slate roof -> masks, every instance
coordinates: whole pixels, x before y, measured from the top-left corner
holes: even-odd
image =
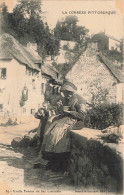
[[[36,61],[36,56],[35,56],[26,48],[22,45],[12,36],[8,34],[4,33],[4,34],[0,36],[0,59],[10,60],[15,59],[26,65],[30,68],[35,70],[40,71],[40,70],[35,63]],[[39,55],[38,57],[38,61],[40,59]],[[41,61],[42,63],[42,58]]]
[[[51,66],[47,64],[46,64],[42,66],[41,69],[42,74],[46,76],[52,80],[52,82],[60,85],[63,83],[63,78],[61,74],[56,70],[54,66]]]
[[[124,83],[124,77],[121,73],[112,63],[106,56],[102,54],[102,53],[101,51],[98,55],[102,63],[103,62],[109,70],[118,81],[118,82],[123,83]]]

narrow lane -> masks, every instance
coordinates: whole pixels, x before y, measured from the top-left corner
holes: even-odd
[[[35,149],[36,148],[19,148],[13,149],[11,146],[11,142],[14,137],[18,136],[22,136],[26,133],[28,132],[28,124],[25,128],[25,126],[21,127],[21,131],[18,131],[19,127],[15,126],[5,127],[0,127],[0,183],[4,190],[5,191],[4,187],[7,186],[6,188],[11,189],[13,193],[11,194],[16,194],[20,193],[23,194],[28,193],[28,190],[30,195],[32,189],[32,193],[37,194],[35,190],[39,190],[39,193],[43,191],[46,192],[47,189],[48,193],[50,191],[69,191],[67,190],[71,191],[75,190],[74,186],[70,184],[70,182],[68,178],[68,176],[63,173],[59,172],[53,172],[43,167],[41,168],[34,168],[34,163],[38,155],[38,154]],[[27,190],[27,192],[24,192],[24,190]]]

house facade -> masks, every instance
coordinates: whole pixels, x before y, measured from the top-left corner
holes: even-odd
[[[109,45],[109,50],[115,50],[119,52],[121,52],[121,44],[120,46],[121,42],[120,41],[115,39],[112,37],[108,37]]]
[[[45,85],[46,79],[44,79],[41,75],[41,68],[42,60],[40,56],[35,52],[31,52],[31,50],[22,46],[15,38],[7,34],[3,34],[0,38],[0,93],[0,115],[14,115],[16,116],[25,114],[29,115],[35,113],[39,107],[41,107],[44,100]]]
[[[98,49],[101,50],[114,50],[120,52],[121,52],[121,41],[118,40],[111,36],[107,35],[103,32],[93,35],[92,40],[93,41],[97,41],[98,43]]]
[[[67,49],[73,50],[75,48],[76,44],[76,42],[75,41],[71,41],[61,40],[60,43],[60,48],[63,49],[65,48],[63,47],[69,48]]]
[[[106,101],[109,103],[116,103],[123,102],[124,81],[124,77],[121,73],[112,63],[107,57],[102,54],[102,52],[98,52],[97,42],[91,42],[93,43],[89,43],[88,47],[85,52],[81,55],[79,59],[73,67],[68,73],[66,77],[68,79],[76,85],[78,90],[78,93],[87,100],[87,102],[91,103],[93,101],[99,101],[103,102]]]

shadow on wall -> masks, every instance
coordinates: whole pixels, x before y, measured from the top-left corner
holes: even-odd
[[[108,146],[110,145],[105,145],[103,144],[99,141],[90,139],[88,141],[86,137],[78,136],[74,136],[72,132],[72,146],[70,162],[70,168],[69,172],[73,182],[77,185],[87,187],[95,187],[101,191],[104,192],[114,192],[122,193],[123,187],[123,161],[121,156],[113,149]]]

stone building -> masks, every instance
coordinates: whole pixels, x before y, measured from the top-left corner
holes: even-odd
[[[69,48],[67,49],[73,50],[75,48],[76,44],[76,42],[75,41],[71,41],[61,40],[60,43],[60,48],[63,49],[65,48],[63,47]]]
[[[8,34],[3,34],[0,38],[0,115],[9,114],[16,115],[28,114],[26,115],[32,114],[41,106],[44,99],[45,84],[46,80],[41,75],[41,67],[42,61],[41,57],[37,54],[38,53],[31,48],[30,48],[22,46],[15,38]]]
[[[109,35],[107,35],[103,32],[100,32],[100,33],[93,35],[92,38],[93,41],[97,41],[98,43],[98,49],[101,50],[107,50],[105,49],[110,50],[115,50],[119,52],[121,52],[121,41],[120,41]]]
[[[101,98],[101,101],[105,101],[105,100],[110,103],[123,102],[124,92],[124,77],[122,74],[102,52],[98,52],[98,47],[97,42],[91,42],[93,43],[89,43],[87,48],[83,54],[80,57],[73,67],[68,73],[66,76],[67,80],[68,79],[76,85],[78,89],[78,93],[82,96],[90,103],[94,96],[97,100]]]

